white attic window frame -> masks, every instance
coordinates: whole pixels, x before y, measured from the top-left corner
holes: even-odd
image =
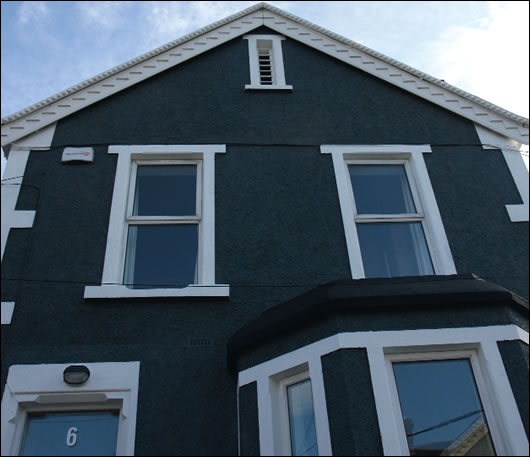
[[[292,90],[294,86],[286,84],[281,42],[286,37],[279,35],[246,35],[242,38],[248,40],[249,48],[249,52],[250,84],[245,85],[245,90],[271,90]],[[270,55],[269,59],[264,59],[271,65],[260,65],[260,56]],[[267,77],[270,73],[270,84]],[[267,67],[271,67],[269,72]]]

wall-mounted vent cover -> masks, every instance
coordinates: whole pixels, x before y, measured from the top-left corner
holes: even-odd
[[[260,85],[273,85],[272,64],[271,48],[258,48],[258,54],[260,83]]]
[[[210,339],[204,338],[192,338],[188,340],[188,345],[192,347],[207,347],[212,345],[212,343]]]
[[[62,156],[62,162],[94,162],[94,149],[90,147],[76,148],[68,147],[64,149]]]

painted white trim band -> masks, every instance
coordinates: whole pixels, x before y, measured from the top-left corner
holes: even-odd
[[[2,301],[1,304],[1,324],[4,325],[10,324],[12,320],[12,316],[14,311],[15,303],[14,301],[6,302]]]
[[[521,147],[521,143],[487,129],[479,125],[475,124],[475,128],[482,144],[483,149],[501,149],[507,165],[510,171],[522,201],[522,204],[509,204],[505,205],[509,217],[512,222],[529,222],[529,172],[519,151]]]
[[[1,205],[1,260],[3,257],[10,230],[13,228],[32,228],[35,215],[35,211],[31,210],[15,210],[29,156],[30,150],[47,150],[50,148],[54,135],[56,124],[54,124],[36,132],[20,141],[17,145],[11,148],[2,180]]]
[[[167,288],[161,289],[157,288],[149,289],[132,289],[122,285],[85,286],[84,299],[127,298],[152,297],[229,297],[229,285],[217,285],[204,286],[198,285],[191,285],[187,287],[171,289]]]

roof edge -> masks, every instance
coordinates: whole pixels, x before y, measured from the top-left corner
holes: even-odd
[[[263,2],[264,8],[268,9],[272,12],[274,12],[301,24],[312,28],[319,32],[324,34],[331,38],[353,47],[371,56],[385,61],[424,80],[450,91],[482,106],[515,121],[525,125],[528,129],[529,119],[507,110],[459,88],[412,67],[388,56],[338,34],[295,15]]]
[[[114,87],[112,80],[128,80],[119,73],[139,73],[132,70],[141,66],[147,66],[149,60],[153,61],[164,53],[171,55],[171,51],[178,47],[185,47],[188,42],[199,39],[217,29],[219,34],[234,21],[244,21],[244,17],[261,10],[265,10],[295,23],[311,32],[350,48],[353,52],[363,54],[370,59],[375,59],[404,73],[402,83],[390,80],[380,73],[369,72],[368,67],[361,68],[368,72],[458,114],[463,117],[523,144],[528,144],[528,119],[507,110],[389,57],[274,6],[262,2],[215,22],[110,69],[45,99],[1,119],[2,131],[2,144],[8,144],[23,138],[37,130],[101,99],[112,95],[122,89],[145,79],[141,78],[134,82],[130,82],[102,96],[90,97],[92,101],[82,102],[76,107],[70,109],[70,100],[87,100],[84,94],[76,95],[85,89],[89,93],[99,86]],[[425,95],[425,85],[432,87],[433,91],[430,97]],[[415,78],[412,85],[423,91],[411,90],[406,83]],[[455,97],[459,98],[463,104],[473,104],[473,106],[460,106],[460,102],[455,104]],[[50,107],[61,108],[61,113],[52,118],[56,114]],[[298,36],[287,33],[292,38],[302,41]],[[280,33],[287,32],[277,29],[273,24],[273,29]],[[263,25],[268,25],[263,14]],[[151,76],[168,68],[155,71]],[[362,64],[373,63],[364,61],[359,59]],[[475,112],[475,108],[486,112]],[[352,61],[348,61],[351,65],[356,66]],[[180,64],[176,61],[171,66]],[[461,109],[454,109],[456,104]],[[32,118],[41,116],[40,120]],[[375,68],[380,71],[386,68]]]
[[[182,37],[172,41],[105,71],[98,74],[64,90],[44,99],[16,112],[1,118],[1,125],[8,124],[22,117],[85,88],[95,83],[112,76],[126,69],[143,62],[170,49],[193,39],[194,38],[224,25],[248,14],[263,8],[266,6],[271,7],[263,2],[215,22],[199,29]]]

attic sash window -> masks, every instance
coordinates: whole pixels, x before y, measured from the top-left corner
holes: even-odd
[[[164,287],[182,287],[197,283],[198,229],[200,221],[200,161],[138,161],[133,163],[133,183],[130,194],[129,209],[127,218],[128,234],[124,274],[124,285],[135,288]]]

